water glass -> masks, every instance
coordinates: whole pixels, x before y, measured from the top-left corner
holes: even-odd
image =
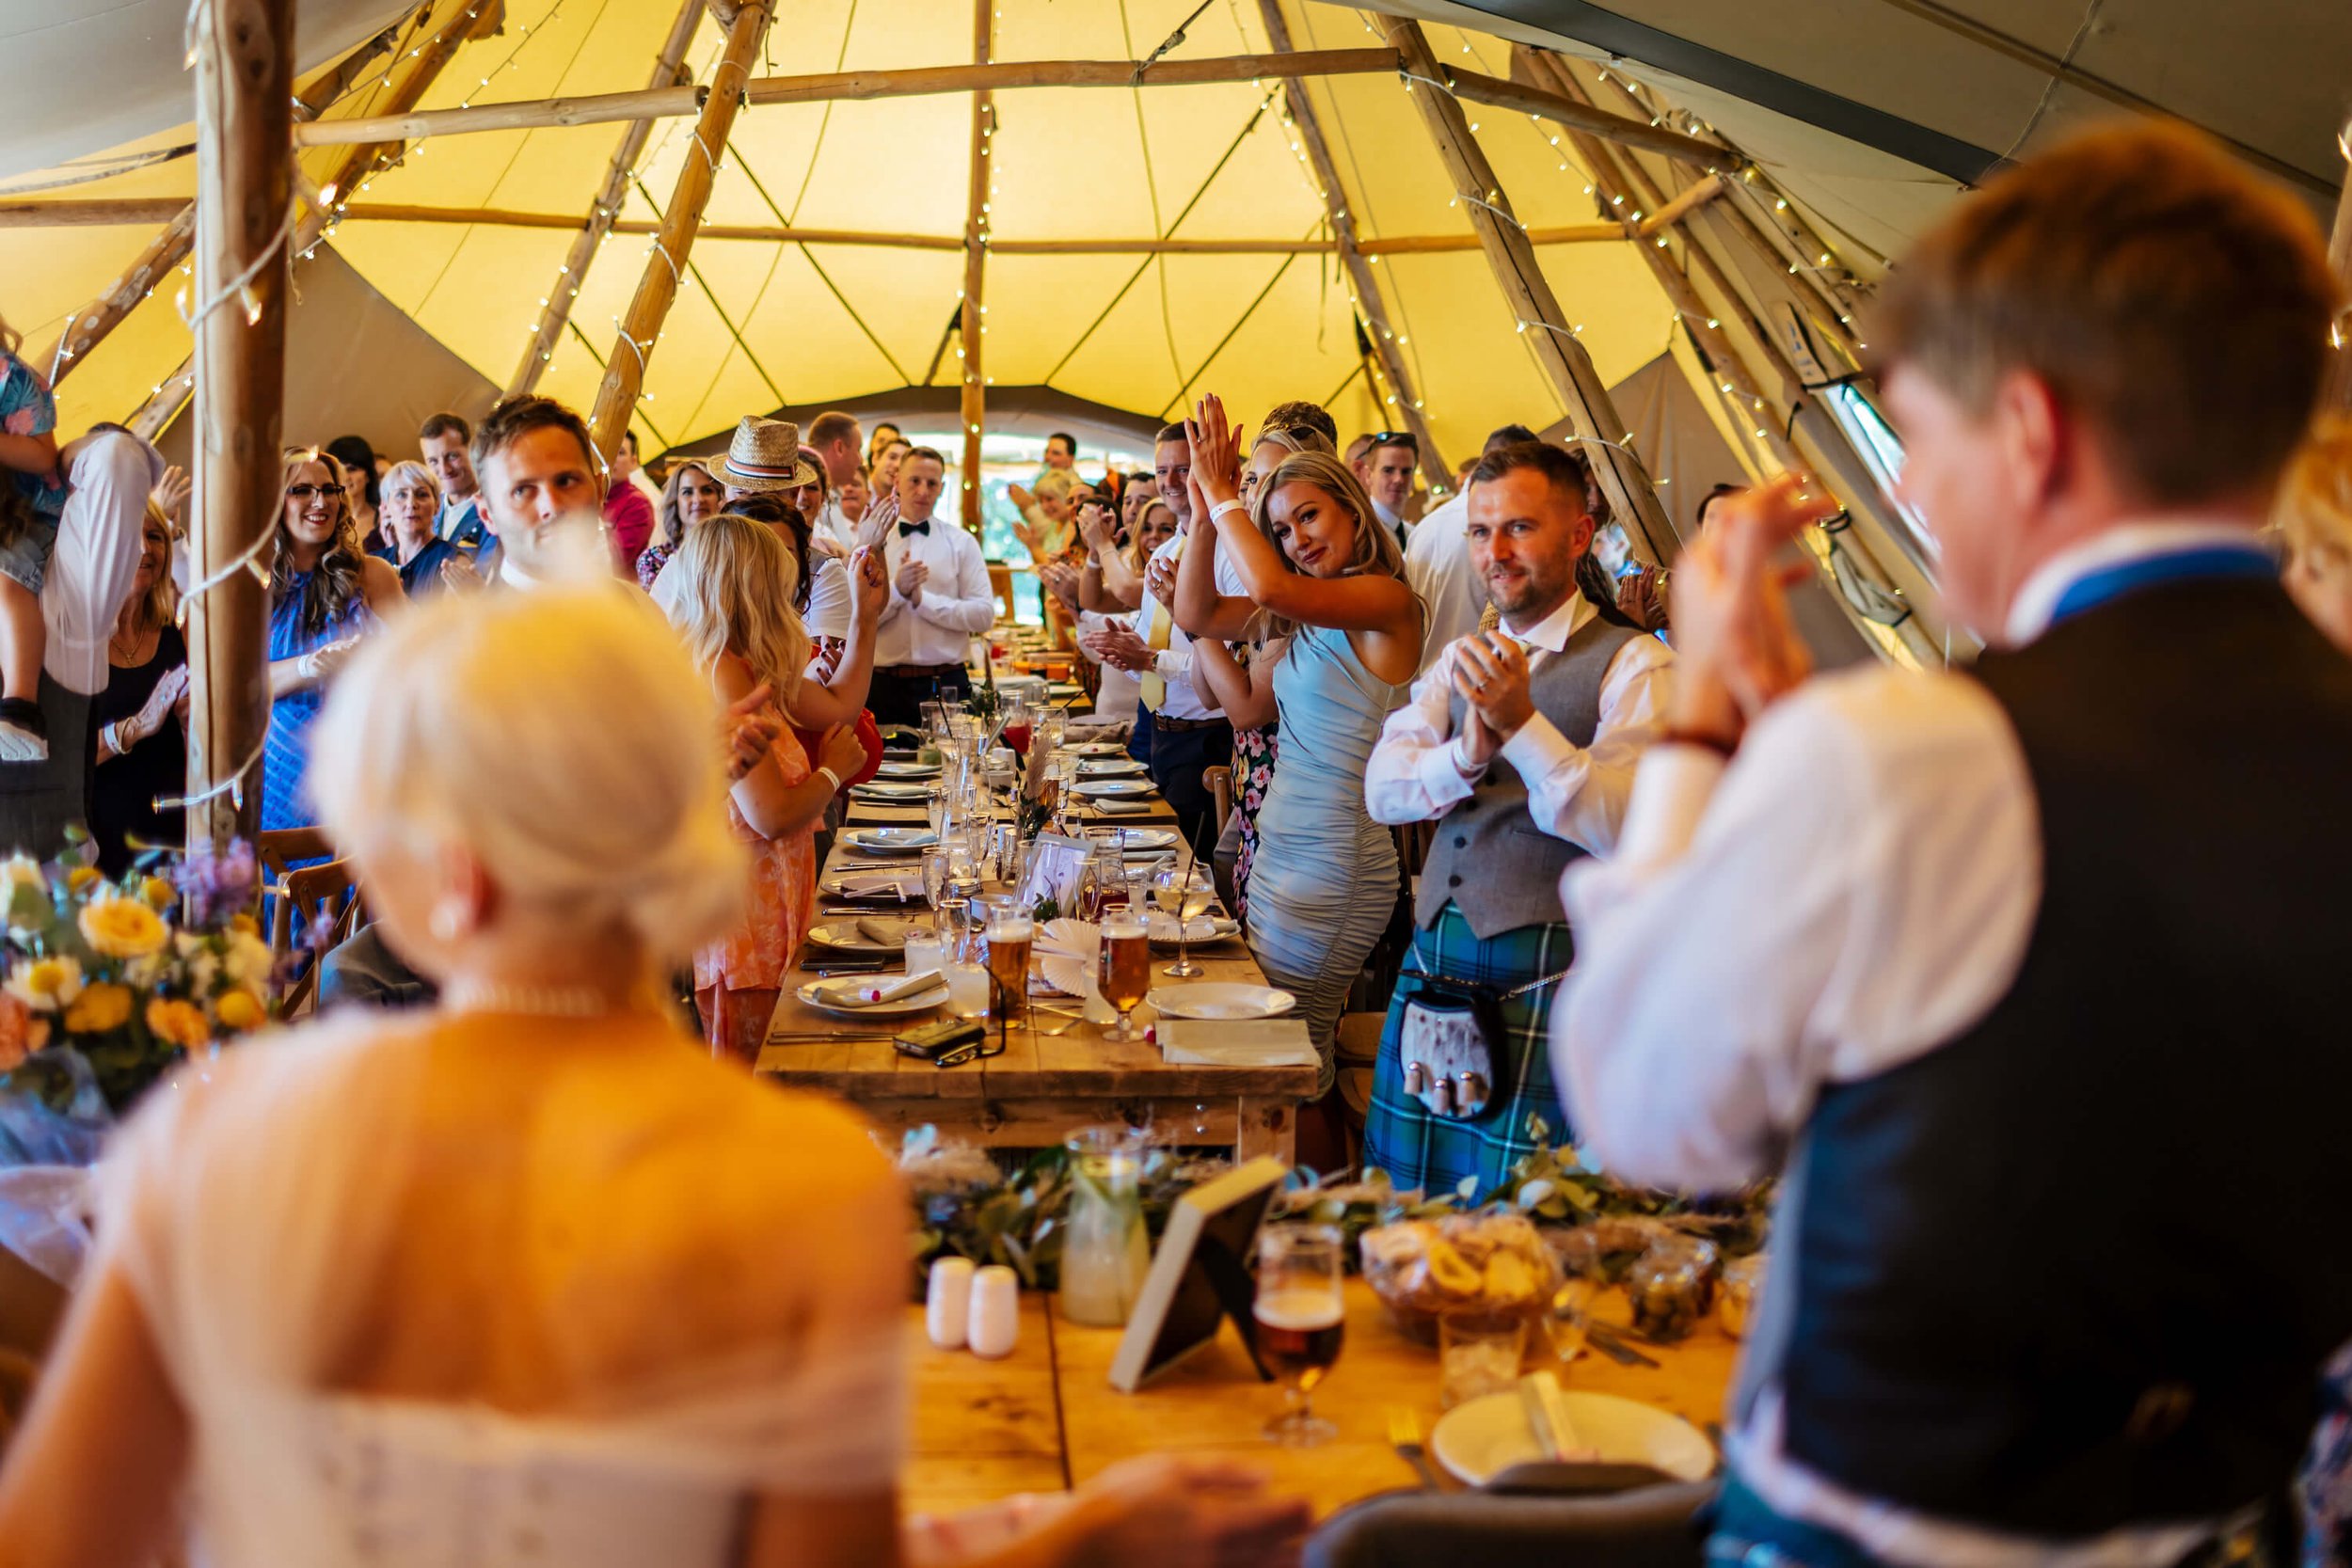
[[[1526,1345],[1528,1321],[1523,1314],[1474,1310],[1444,1313],[1438,1322],[1442,1407],[1449,1409],[1467,1401],[1511,1389],[1517,1383]]]
[[[911,932],[904,941],[905,974],[912,975],[927,973],[944,974],[949,960],[950,942],[941,934],[918,935]]]
[[[981,963],[954,961],[943,965],[942,973],[948,990],[947,1008],[957,1019],[971,1022],[986,1019],[990,1009],[991,978],[987,967]]]

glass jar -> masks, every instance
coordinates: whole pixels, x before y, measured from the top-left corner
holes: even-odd
[[[1069,1322],[1094,1326],[1124,1325],[1150,1270],[1151,1251],[1143,1215],[1140,1184],[1146,1145],[1140,1135],[1124,1126],[1098,1126],[1075,1130],[1064,1139],[1070,1157],[1071,1197],[1064,1231],[1059,1290],[1061,1312]]]
[[[1756,1298],[1765,1277],[1766,1255],[1760,1252],[1728,1260],[1724,1266],[1717,1314],[1725,1333],[1731,1338],[1743,1339],[1753,1317]]]
[[[1669,1343],[1685,1338],[1711,1308],[1720,1254],[1710,1243],[1692,1236],[1668,1235],[1658,1238],[1629,1268],[1625,1281],[1636,1331],[1655,1342]]]

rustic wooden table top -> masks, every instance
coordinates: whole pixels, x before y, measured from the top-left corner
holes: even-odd
[[[1232,1324],[1226,1323],[1217,1341],[1133,1395],[1112,1389],[1107,1373],[1122,1331],[1072,1325],[1040,1294],[1024,1295],[1021,1340],[1011,1356],[993,1362],[930,1347],[917,1306],[907,1318],[915,1393],[912,1459],[902,1481],[909,1508],[940,1513],[1019,1493],[1077,1484],[1120,1460],[1149,1452],[1176,1451],[1239,1459],[1264,1468],[1277,1487],[1309,1497],[1318,1517],[1359,1497],[1420,1483],[1389,1445],[1390,1413],[1409,1411],[1427,1435],[1440,1414],[1438,1354],[1404,1337],[1361,1280],[1349,1280],[1345,1340],[1335,1370],[1313,1396],[1314,1409],[1340,1428],[1337,1440],[1307,1450],[1279,1448],[1263,1439],[1260,1429],[1281,1407],[1279,1388],[1257,1381]],[[1659,1367],[1623,1367],[1587,1349],[1561,1371],[1566,1389],[1618,1395],[1664,1409],[1707,1431],[1722,1415],[1739,1348],[1710,1318],[1677,1346],[1641,1347]],[[1599,1315],[1624,1321],[1624,1297],[1606,1291]]]

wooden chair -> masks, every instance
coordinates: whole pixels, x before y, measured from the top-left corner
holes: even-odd
[[[254,839],[255,851],[266,878],[272,881],[281,879],[291,865],[299,862],[332,858],[336,851],[324,832],[315,827],[258,832]]]
[[[281,880],[277,914],[273,924],[273,948],[282,959],[294,951],[294,911],[302,911],[306,919],[315,916],[329,921],[328,947],[348,939],[360,921],[361,901],[358,895],[350,861],[335,861],[289,872]],[[280,1017],[291,1019],[309,1009],[315,996],[320,964],[314,958],[288,984],[280,1005]]]
[[[1232,770],[1229,766],[1215,766],[1204,769],[1203,784],[1213,800],[1215,813],[1215,826],[1221,834],[1232,811],[1234,799]]]
[[[1013,593],[1013,570],[1009,563],[991,561],[987,564],[991,588],[999,604],[1002,619],[1011,621],[1016,618]]]

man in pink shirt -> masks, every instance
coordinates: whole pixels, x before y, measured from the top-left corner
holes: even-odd
[[[654,506],[635,483],[615,483],[609,484],[601,511],[608,545],[613,556],[617,574],[632,583],[636,582],[635,562],[651,541],[656,522]]]

